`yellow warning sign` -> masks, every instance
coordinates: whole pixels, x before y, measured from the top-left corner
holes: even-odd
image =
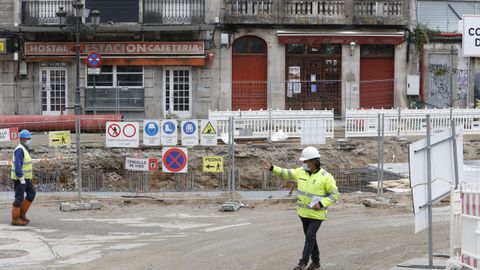
[[[223,156],[206,156],[208,157],[203,157],[203,172],[212,172],[216,173],[223,172],[224,170],[224,160]]]
[[[70,133],[70,131],[52,131],[50,132],[49,133],[49,146],[57,147],[58,146],[66,146],[71,144]]]
[[[209,120],[207,124],[202,131],[202,134],[209,134],[216,135],[217,133],[215,129],[211,123]]]

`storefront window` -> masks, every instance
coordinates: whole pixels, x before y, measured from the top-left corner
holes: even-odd
[[[105,65],[101,67],[101,75],[88,75],[87,80],[87,87],[93,87],[95,82],[95,87],[103,87],[126,86],[135,86],[139,87],[143,86],[143,66],[117,66]]]

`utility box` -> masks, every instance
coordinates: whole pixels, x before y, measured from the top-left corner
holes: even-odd
[[[408,95],[412,95],[417,96],[415,95],[420,95],[420,77],[417,75],[408,75],[407,78],[407,90],[406,94]]]

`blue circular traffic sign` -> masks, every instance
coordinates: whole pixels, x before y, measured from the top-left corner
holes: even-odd
[[[100,54],[96,52],[90,52],[87,56],[87,62],[88,66],[92,68],[96,68],[100,66],[102,63],[102,58]]]
[[[163,128],[163,132],[168,135],[169,135],[175,132],[176,130],[176,125],[172,122],[170,121],[166,121],[166,123],[165,121],[162,127]]]
[[[154,136],[158,134],[159,128],[158,124],[154,122],[147,122],[144,128],[145,132],[148,136]]]
[[[185,121],[183,125],[183,130],[185,134],[190,135],[194,134],[196,130],[196,126],[194,122],[190,121]]]

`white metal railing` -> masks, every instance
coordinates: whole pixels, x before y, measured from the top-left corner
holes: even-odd
[[[326,130],[325,137],[334,138],[334,114],[333,110],[278,110],[236,111],[209,111],[209,120],[217,120],[218,124],[218,134],[228,133],[228,117],[234,117],[235,133],[235,138],[269,138],[271,134],[280,130],[284,132],[290,137],[301,137],[301,128],[303,120],[308,119],[325,119]]]
[[[453,119],[456,125],[462,125],[464,134],[480,134],[480,109],[386,109],[372,109],[370,110],[347,110],[345,124],[345,137],[373,137],[378,135],[379,121],[379,115],[384,117],[384,136],[409,136],[424,135],[426,132],[426,115],[430,113],[433,131],[440,130],[450,127],[451,120]]]

